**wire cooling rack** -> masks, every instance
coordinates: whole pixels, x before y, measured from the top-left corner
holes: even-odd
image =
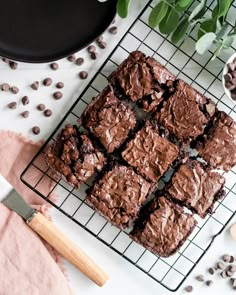
[[[111,225],[84,202],[86,189],[92,185],[92,178],[78,190],[74,189],[64,181],[54,177],[47,165],[42,165],[41,159],[47,146],[55,140],[57,134],[65,124],[77,124],[77,120],[86,106],[107,84],[106,77],[128,56],[129,52],[138,49],[155,58],[163,64],[178,77],[183,79],[201,92],[215,101],[219,108],[232,116],[236,121],[236,109],[224,94],[221,82],[221,71],[225,62],[230,54],[234,52],[233,47],[224,55],[211,62],[212,51],[203,56],[198,55],[194,49],[196,32],[192,30],[190,37],[177,46],[173,45],[168,38],[164,38],[158,31],[150,28],[147,23],[148,16],[156,1],[150,1],[118,44],[78,99],[60,123],[42,148],[32,160],[21,175],[21,180],[34,191],[83,228],[123,257],[153,279],[161,284],[171,291],[176,291],[181,285],[212,244],[216,236],[222,232],[235,213],[236,207],[236,168],[225,174],[226,180],[225,190],[227,194],[224,200],[215,203],[215,212],[212,216],[208,215],[204,220],[197,217],[198,224],[194,231],[178,252],[169,258],[161,258],[148,251],[130,239],[127,231],[122,231]],[[46,178],[50,178],[54,185],[52,190],[46,195],[41,185]],[[50,199],[50,194],[56,191],[60,199],[54,204]],[[31,171],[36,170],[42,175],[37,179],[31,179]],[[210,14],[213,1],[208,1],[208,11]],[[232,25],[235,19],[232,15]]]

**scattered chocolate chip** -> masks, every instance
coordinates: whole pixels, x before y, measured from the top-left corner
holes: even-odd
[[[58,63],[54,62],[50,64],[50,68],[55,71],[56,69],[57,71],[59,67]]]
[[[94,52],[90,53],[90,55],[91,59],[96,60],[98,55],[98,53]]]
[[[221,274],[222,278],[226,279],[228,277],[226,273],[226,271],[222,271]]]
[[[229,254],[225,254],[225,256],[224,254],[222,258],[224,262],[229,262],[230,260],[230,255]]]
[[[8,104],[8,108],[11,109],[16,109],[17,105],[17,103],[16,102],[12,102]]]
[[[230,90],[234,90],[236,87],[235,85],[230,82],[225,82],[225,87]]]
[[[79,74],[80,78],[82,79],[86,79],[88,77],[88,73],[85,71],[81,71]]]
[[[60,89],[64,87],[64,83],[62,82],[57,82],[56,84],[56,88]]]
[[[40,133],[40,128],[38,126],[34,126],[32,129],[32,132],[37,135],[38,134]]]
[[[235,70],[235,65],[232,61],[231,63],[228,63],[227,66],[229,71],[231,72]]]
[[[19,64],[13,61],[9,61],[9,64],[10,68],[14,70],[17,69],[18,65]]]
[[[228,73],[224,75],[224,78],[226,82],[231,82],[232,80],[232,75],[229,73]]]
[[[204,280],[204,276],[202,275],[198,275],[197,277],[196,275],[196,280],[200,282],[203,282]]]
[[[104,35],[100,35],[96,40],[97,43],[99,43],[103,42],[104,37],[102,36]]]
[[[234,71],[229,74],[234,78],[236,77],[236,71],[234,69]]]
[[[2,57],[2,61],[6,63],[9,63],[9,59],[8,59],[4,57]]]
[[[185,289],[186,292],[192,292],[193,290],[193,286],[189,285],[190,286],[186,286]]]
[[[46,108],[44,104],[39,104],[37,107],[38,110],[41,111],[45,110],[45,108]]]
[[[58,91],[57,91],[53,93],[53,97],[57,100],[61,99],[63,95],[62,92]]]
[[[75,62],[76,65],[80,66],[84,63],[84,59],[81,57],[80,57],[76,59]]]
[[[231,254],[230,258],[229,263],[233,263],[235,260],[233,256]]]
[[[206,283],[207,286],[209,287],[213,285],[213,281],[211,280],[207,280]]]
[[[37,81],[36,81],[30,85],[33,90],[38,90],[39,86],[39,82]]]
[[[68,56],[67,59],[68,61],[73,62],[77,59],[76,58],[75,54]]]
[[[29,97],[28,96],[24,96],[22,99],[22,104],[25,105],[29,104]]]
[[[229,265],[228,269],[230,270],[228,271],[235,272],[236,272],[236,265],[232,264],[234,265]]]
[[[232,84],[236,85],[236,78],[233,78],[231,82]]]
[[[44,114],[46,117],[50,117],[52,115],[52,111],[50,109],[46,109],[44,112]]]
[[[52,83],[52,79],[50,78],[45,78],[43,81],[43,85],[46,86],[50,86]]]
[[[89,53],[96,52],[96,46],[95,45],[91,45],[87,47],[87,49]]]
[[[13,94],[17,94],[19,92],[19,88],[15,86],[13,86],[11,87],[11,91]]]
[[[110,27],[108,31],[109,31],[109,33],[113,34],[117,34],[118,28],[115,26],[111,27]]]
[[[98,45],[101,49],[105,49],[107,47],[107,43],[103,41],[101,42],[99,42]]]
[[[209,268],[208,271],[211,275],[214,275],[215,271],[213,268]]]
[[[25,111],[21,113],[21,115],[24,119],[25,118],[29,117],[29,111]]]
[[[217,268],[223,270],[227,269],[226,268],[225,264],[222,262],[218,262],[217,264]]]
[[[8,92],[10,89],[10,85],[7,83],[3,83],[1,86],[2,91]]]
[[[233,277],[234,274],[235,273],[228,270],[226,272],[227,277]]]

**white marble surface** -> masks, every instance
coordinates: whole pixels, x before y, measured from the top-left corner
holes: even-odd
[[[147,1],[141,1],[133,2],[132,12],[128,19],[122,22],[118,19],[116,24],[119,28],[119,33],[115,36],[105,33],[105,40],[108,44],[107,50],[99,50],[99,60],[91,62],[85,49],[76,55],[85,57],[86,61],[85,66],[79,67],[64,60],[59,61],[60,70],[54,72],[50,69],[48,64],[28,64],[20,63],[17,71],[10,70],[6,64],[0,62],[0,84],[7,82],[20,88],[20,92],[16,95],[9,93],[0,92],[0,128],[20,132],[35,140],[46,139],[87,84],[89,79],[83,81],[78,78],[78,72],[85,69],[89,71],[89,78],[91,78],[125,32]],[[172,294],[137,269],[124,259],[87,233],[57,210],[52,208],[53,222],[82,248],[109,273],[111,278],[107,284],[102,288],[97,287],[91,283],[72,266],[65,262],[70,284],[76,294],[107,294],[129,294],[133,292],[150,295],[159,294]],[[189,75],[193,80],[196,74],[195,87],[201,88],[205,83],[210,83],[211,75],[203,73],[197,76],[201,68],[200,64],[208,63],[206,67],[213,73],[218,75],[223,64],[230,52],[222,54],[222,60],[217,60],[213,65],[209,61],[209,56],[203,58],[193,53],[193,41],[189,40],[182,45],[182,51],[194,54],[191,61],[180,51],[174,52],[173,46],[167,41],[162,44],[158,51],[160,61],[164,63],[170,59],[183,70],[179,75],[188,80]],[[229,238],[228,228],[218,237],[212,247],[183,285],[194,284],[194,294],[204,293],[209,294],[222,293],[229,294],[233,292],[228,281],[221,280],[217,274],[214,278],[214,285],[209,288],[193,279],[199,273],[205,274],[208,279],[212,277],[206,273],[207,267],[214,265],[220,255],[228,252],[234,255],[236,243]],[[223,94],[221,85],[217,82],[207,94],[221,98],[218,103],[219,107],[229,112],[233,105]],[[41,85],[38,91],[33,90],[28,86],[35,81],[41,81],[46,77],[53,77],[54,84],[50,87],[45,87]],[[56,101],[52,98],[52,94],[56,89],[54,85],[59,81],[64,81],[63,97],[60,101]],[[53,110],[53,117],[45,118],[36,108],[38,103],[43,103]],[[164,39],[158,34],[151,34],[146,43],[150,46],[155,46]],[[32,135],[31,128],[34,124],[40,126],[41,130],[40,135]],[[20,102],[23,95],[28,95],[30,99],[30,104],[24,107]],[[12,101],[16,101],[19,105],[16,110],[10,110],[5,106]],[[131,51],[137,44],[132,43],[132,40],[127,39],[125,45]],[[25,110],[30,110],[30,117],[24,120],[19,114]],[[178,72],[170,63],[166,65],[174,72]],[[228,186],[232,185],[232,174],[228,181]],[[182,286],[176,294],[182,294],[183,288]],[[148,51],[145,46],[141,49]],[[231,116],[236,116],[234,111]],[[139,28],[137,34],[141,34]]]

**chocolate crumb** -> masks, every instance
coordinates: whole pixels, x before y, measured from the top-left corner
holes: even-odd
[[[52,83],[52,79],[50,78],[45,78],[43,81],[43,85],[46,86],[50,86]]]
[[[63,95],[62,92],[58,91],[57,91],[53,93],[53,97],[57,100],[61,99]]]
[[[7,83],[3,83],[1,86],[2,91],[8,92],[10,89],[10,85]]]
[[[29,104],[30,101],[29,100],[28,96],[24,96],[22,99],[22,104],[25,105]]]
[[[113,34],[117,34],[118,28],[115,26],[111,27],[110,27],[108,31],[109,31],[109,33]]]
[[[196,275],[196,280],[200,282],[203,282],[204,280],[204,276],[202,275],[198,275],[197,277]]]
[[[80,57],[76,59],[75,62],[76,65],[80,66],[84,63],[84,59],[81,57]]]
[[[39,104],[37,107],[38,110],[41,111],[45,110],[45,108],[46,108],[44,104]]]
[[[211,280],[207,280],[206,283],[207,286],[209,287],[213,285],[213,281]]]
[[[56,84],[56,88],[60,89],[64,87],[64,83],[62,82],[57,82]]]
[[[50,117],[52,115],[52,111],[50,109],[46,109],[44,112],[44,114],[46,117]]]
[[[79,74],[80,78],[82,79],[86,79],[88,77],[88,73],[85,71],[81,71]]]
[[[59,66],[58,63],[54,62],[50,64],[50,68],[55,71],[58,70]]]
[[[38,126],[34,126],[32,129],[32,132],[37,135],[38,134],[40,133],[40,128]]]
[[[15,86],[13,86],[11,87],[11,91],[13,94],[17,94],[19,92],[19,88]]]
[[[190,286],[186,286],[185,289],[186,292],[192,292],[193,290],[193,286],[189,285]]]
[[[31,88],[34,90],[38,90],[39,86],[39,82],[37,81],[35,81],[35,82],[31,84]]]
[[[16,109],[17,105],[17,103],[16,102],[12,102],[8,104],[8,108],[11,109]]]
[[[24,118],[28,118],[29,116],[29,111],[25,111],[21,113],[21,116]]]
[[[75,54],[68,56],[67,59],[68,61],[73,62],[77,59],[76,58]]]

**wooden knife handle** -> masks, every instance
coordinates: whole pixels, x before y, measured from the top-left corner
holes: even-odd
[[[45,240],[65,258],[81,271],[85,275],[89,278],[99,286],[103,286],[110,277],[97,265],[73,242],[62,233],[56,226],[40,213],[39,212],[35,214],[32,220],[28,222],[28,225],[36,232]]]

